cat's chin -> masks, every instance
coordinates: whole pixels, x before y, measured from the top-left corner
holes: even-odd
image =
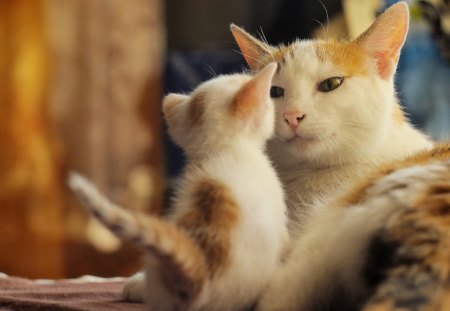
[[[287,144],[296,148],[306,148],[314,144],[318,143],[318,139],[314,136],[300,135],[297,134],[285,140]]]

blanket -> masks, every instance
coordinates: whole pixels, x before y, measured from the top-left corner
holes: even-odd
[[[94,311],[113,310],[144,310],[143,304],[125,302],[121,296],[121,292],[126,278],[101,278],[89,276],[85,276],[77,279],[59,280],[32,280],[21,278],[8,276],[4,274],[0,274],[0,310],[20,310],[71,311],[90,310]]]

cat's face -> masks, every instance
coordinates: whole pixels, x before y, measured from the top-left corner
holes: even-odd
[[[311,40],[307,41],[297,41],[288,46],[272,47],[258,40],[236,26],[232,26],[233,33],[251,68],[257,70],[267,62],[278,62],[279,68],[273,79],[271,93],[276,109],[276,130],[275,138],[271,143],[271,148],[281,150],[277,153],[298,161],[333,163],[345,162],[375,145],[387,134],[390,120],[401,122],[403,114],[394,103],[393,77],[401,48],[406,36],[408,24],[408,11],[404,4],[398,4],[385,12],[369,30],[354,41],[344,42]]]
[[[271,81],[278,65],[271,63],[253,77],[245,74],[239,74],[219,76],[200,85],[190,95],[168,94],[163,101],[163,110],[171,135],[175,142],[185,150],[188,156],[201,155],[220,150],[236,140],[249,138],[249,143],[256,144],[262,147],[273,134],[274,124],[274,106],[270,96]]]

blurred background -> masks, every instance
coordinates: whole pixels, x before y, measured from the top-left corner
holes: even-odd
[[[98,224],[88,218],[66,187],[67,173],[76,170],[92,179],[110,199],[131,209],[160,214],[164,210],[172,180],[179,174],[184,162],[182,153],[168,139],[160,110],[161,96],[168,92],[188,92],[200,82],[221,73],[241,71],[246,66],[228,29],[231,22],[244,27],[247,31],[265,38],[270,44],[289,43],[295,39],[316,37],[353,38],[366,29],[383,9],[396,1],[368,0],[229,0],[225,1],[191,0],[0,0],[0,273],[33,278],[66,278],[89,274],[101,276],[125,276],[137,271],[140,265],[140,254],[132,246],[120,243]],[[450,137],[450,5],[448,0],[410,0],[411,28],[400,62],[396,83],[402,103],[415,125],[439,140]]]

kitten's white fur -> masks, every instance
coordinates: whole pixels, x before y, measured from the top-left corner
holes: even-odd
[[[229,255],[229,261],[226,267],[211,278],[207,279],[191,305],[186,306],[178,296],[165,288],[159,277],[157,256],[147,256],[145,277],[140,273],[131,278],[124,290],[124,297],[134,301],[145,301],[150,310],[170,311],[180,307],[189,310],[209,310],[214,311],[237,310],[252,307],[268,284],[280,262],[288,243],[287,218],[283,190],[270,161],[264,152],[265,142],[272,136],[274,128],[274,108],[269,96],[270,82],[276,68],[275,64],[271,64],[254,78],[243,74],[218,77],[203,84],[195,90],[191,96],[171,95],[166,97],[163,106],[170,132],[177,143],[183,147],[187,154],[188,164],[177,190],[172,212],[167,220],[173,225],[196,208],[193,194],[201,181],[207,179],[217,181],[227,187],[239,210],[237,222],[231,233]],[[104,198],[85,181],[74,179],[70,184],[94,215],[120,236],[136,239],[136,222]],[[189,120],[189,100],[200,94],[204,104],[204,117],[200,123],[193,127]],[[252,101],[255,108],[249,113],[245,110],[244,116],[230,115],[230,109],[236,102],[237,94],[241,95],[237,101]],[[165,248],[177,253],[171,246],[174,244],[162,235],[157,238],[152,237],[158,234],[148,230],[147,234]],[[189,260],[184,253],[176,258],[178,261]],[[206,262],[209,258],[204,253]],[[257,81],[258,85],[250,84]]]

